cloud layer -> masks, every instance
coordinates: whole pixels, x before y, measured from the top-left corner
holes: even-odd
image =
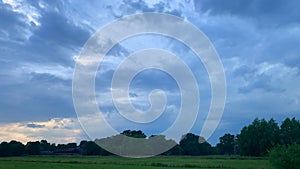
[[[47,121],[33,122],[26,122],[12,123],[0,124],[1,131],[0,136],[0,141],[9,141],[12,139],[14,139],[25,143],[29,141],[39,141],[45,139],[53,143],[59,143],[76,142],[81,141],[78,139],[82,137],[81,131],[79,128],[79,124],[76,119],[66,118],[55,118]]]
[[[299,118],[300,96],[300,69],[300,13],[298,8],[300,2],[296,0],[286,1],[264,1],[252,0],[242,3],[238,0],[222,1],[215,0],[193,1],[125,1],[95,1],[89,2],[52,0],[54,1],[1,0],[0,5],[0,95],[0,141],[14,139],[25,141],[45,138],[55,142],[64,142],[75,141],[86,138],[77,121],[72,101],[72,84],[73,70],[81,49],[90,36],[101,27],[117,18],[127,15],[144,12],[160,12],[172,14],[182,18],[194,24],[204,32],[214,45],[223,63],[227,80],[227,100],[223,118],[215,135],[210,139],[213,144],[219,137],[226,132],[236,133],[256,117],[274,118],[279,121],[286,117],[294,117]],[[149,108],[148,94],[152,89],[159,88],[166,91],[168,99],[168,104],[164,115],[152,127],[135,124],[119,118],[112,102],[110,91],[111,78],[118,65],[129,55],[138,50],[149,48],[163,48],[177,55],[188,64],[194,73],[199,84],[201,100],[198,118],[192,132],[199,133],[209,108],[211,92],[208,76],[204,66],[187,47],[173,39],[154,35],[145,35],[128,39],[115,46],[100,65],[96,80],[96,95],[100,110],[106,114],[108,119],[117,130],[132,128],[141,128],[150,134],[157,134],[171,125],[180,107],[180,100],[178,86],[174,84],[174,80],[162,72],[151,70],[139,74],[134,80],[130,88],[133,105],[141,109]]]

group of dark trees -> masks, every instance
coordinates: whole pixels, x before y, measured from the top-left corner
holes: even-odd
[[[192,134],[187,134],[180,142],[179,146],[183,151],[183,155],[208,155],[212,154],[225,155],[229,155],[256,156],[266,156],[274,147],[281,146],[287,147],[294,144],[300,145],[300,121],[293,118],[286,118],[279,126],[273,118],[268,121],[264,119],[260,119],[256,118],[250,125],[243,127],[240,133],[235,135],[228,133],[219,138],[219,142],[215,147],[211,146],[206,140],[203,144],[198,143],[199,136]],[[177,149],[179,148],[175,147]]]
[[[278,145],[282,145],[287,146],[293,144],[300,144],[300,122],[294,118],[288,118],[283,121],[280,127],[273,118],[268,121],[264,119],[258,120],[260,119],[256,119],[248,126],[243,128],[240,134],[236,138],[236,142],[238,149],[240,155],[251,156],[262,156],[267,155],[269,151],[273,148]]]
[[[280,145],[285,146],[296,144],[300,145],[300,122],[294,118],[290,119],[290,118],[285,119],[280,126],[276,122],[274,119],[267,120],[263,119],[256,119],[249,125],[244,127],[238,135],[234,135],[227,133],[219,138],[219,142],[216,146],[212,146],[203,138],[197,135],[190,133],[184,135],[179,143],[179,144],[171,140],[167,140],[165,141],[170,143],[174,142],[175,146],[162,155],[190,155],[194,156],[199,155],[213,155],[211,154],[228,155],[237,154],[245,156],[265,156],[275,147]],[[102,148],[92,141],[81,141],[79,145],[75,143],[61,144],[56,145],[48,143],[45,139],[40,141],[29,142],[25,145],[20,142],[15,141],[7,142],[2,142],[0,145],[0,156],[11,156],[32,155],[69,154],[96,155],[113,155]],[[128,130],[124,130],[119,136],[124,135],[129,137],[138,138],[156,143],[155,141],[164,140],[165,136],[154,137],[153,135],[148,138],[142,131]],[[102,140],[110,142],[112,138],[119,139],[122,137],[113,136]],[[200,143],[199,140],[203,140]]]
[[[42,141],[29,142],[25,145],[20,142],[17,141],[3,142],[0,144],[0,156],[12,156],[33,155],[70,155],[74,154],[91,155],[107,155],[111,154],[107,152],[92,141],[81,141],[79,145],[75,144],[77,143],[59,144],[57,145],[48,143],[46,140],[40,140]]]

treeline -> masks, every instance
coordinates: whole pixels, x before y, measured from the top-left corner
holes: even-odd
[[[300,144],[300,122],[294,118],[288,118],[283,121],[279,127],[277,122],[273,119],[268,120],[256,118],[250,125],[244,127],[238,135],[235,135],[228,133],[219,138],[219,143],[215,146],[213,146],[206,141],[203,137],[190,133],[183,135],[181,141],[168,151],[161,155],[189,155],[193,156],[204,155],[232,155],[255,156],[264,156],[268,154],[270,150],[279,145],[286,146],[294,144]],[[34,155],[70,155],[74,154],[89,155],[101,155],[106,156],[112,154],[101,148],[94,141],[81,141],[79,145],[75,143],[61,144],[51,144],[44,140],[29,143],[25,144],[25,145],[18,141],[2,142],[0,145],[0,156],[11,156]],[[126,130],[119,135],[125,135],[131,137],[138,138],[155,141],[153,138],[165,139],[167,143],[171,140],[166,140],[165,136],[154,137],[153,135],[148,137],[140,130],[136,131]],[[99,140],[108,140],[114,138],[119,138],[116,136],[112,136],[114,137],[101,139]],[[201,144],[198,140],[202,140]]]
[[[300,122],[294,118],[288,118],[283,121],[280,126],[276,122],[273,118],[268,121],[264,119],[260,120],[256,118],[250,125],[243,128],[240,133],[236,137],[235,143],[238,149],[238,154],[246,156],[263,156],[267,155],[270,150],[279,145],[288,146],[294,144],[300,144]]]
[[[29,142],[25,145],[20,142],[17,141],[3,142],[0,144],[0,156],[13,156],[34,155],[72,155],[76,154],[87,155],[110,155],[110,153],[109,153],[100,147],[95,143],[92,141],[81,141],[79,145],[76,144],[78,143],[59,144],[57,145],[53,143],[53,144],[48,143],[46,140],[40,140],[42,141]]]

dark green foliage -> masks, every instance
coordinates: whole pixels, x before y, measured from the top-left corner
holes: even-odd
[[[256,118],[249,126],[245,127],[241,130],[241,132],[237,137],[237,142],[239,150],[240,155],[251,156],[259,156],[266,155],[269,150],[279,143],[279,128],[277,124],[274,119],[267,121],[264,119],[260,120]]]
[[[0,156],[11,156],[10,147],[9,149],[9,144],[6,142],[2,142],[0,145]]]
[[[140,130],[135,131],[137,130],[126,130],[121,133],[121,134],[125,135],[129,137],[140,138],[146,138],[147,136]]]
[[[77,144],[75,143],[68,143],[67,146],[69,148],[77,148]]]
[[[231,134],[228,133],[223,136],[219,138],[219,144],[218,142],[216,149],[217,147],[218,154],[225,154],[230,155],[234,154],[235,144],[235,136]]]
[[[11,141],[9,144],[10,151],[12,156],[19,156],[24,155],[25,151],[25,146],[20,142],[15,141]]]
[[[38,141],[34,142],[28,142],[26,145],[26,153],[30,155],[39,155],[41,150],[40,142]]]
[[[293,144],[288,146],[282,145],[280,145],[272,149],[269,154],[269,158],[271,165],[277,169],[298,169],[300,165],[300,145],[296,144]]]
[[[12,141],[8,143],[6,142],[2,142],[0,145],[0,156],[20,156],[25,154],[25,146],[21,143],[16,141]]]
[[[80,146],[82,156],[83,155],[108,155],[110,154],[95,143],[96,142],[90,141],[81,141]]]
[[[208,155],[212,154],[212,146],[202,138],[194,134],[190,133],[189,133],[185,135],[184,134],[182,141],[181,139],[179,146],[183,149],[184,153],[184,155],[190,155],[194,156],[199,155]],[[202,139],[202,143],[199,143],[199,138]]]
[[[45,140],[41,140],[40,143],[40,151],[51,151],[51,147],[50,143],[49,143]]]
[[[280,132],[280,143],[285,145],[289,145],[295,143],[300,144],[300,122],[294,118],[292,119],[287,118],[282,122]]]
[[[182,149],[180,145],[175,145],[174,147],[167,151],[168,152],[163,153],[163,155],[184,155],[184,150]]]
[[[58,144],[56,148],[56,150],[61,150],[59,151],[66,150],[68,149],[68,146],[65,144]]]

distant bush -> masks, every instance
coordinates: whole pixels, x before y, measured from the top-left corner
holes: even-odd
[[[300,145],[296,144],[293,144],[288,146],[280,145],[272,149],[269,154],[269,159],[272,166],[277,169],[299,169],[300,163]]]

